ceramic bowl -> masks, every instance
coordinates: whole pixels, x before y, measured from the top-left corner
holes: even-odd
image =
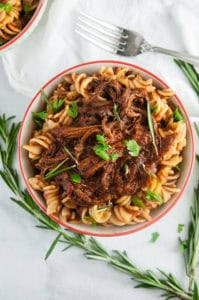
[[[184,117],[187,127],[187,145],[183,151],[183,160],[181,166],[181,174],[179,180],[178,178],[177,186],[180,190],[180,192],[176,194],[165,204],[155,209],[151,212],[152,220],[144,223],[141,223],[119,227],[114,226],[110,227],[97,226],[95,227],[82,224],[77,224],[63,223],[57,218],[53,216],[52,217],[55,221],[65,227],[77,232],[95,236],[118,236],[133,233],[142,230],[156,222],[166,215],[174,206],[181,197],[184,192],[190,177],[193,165],[194,155],[194,142],[192,129],[188,115],[182,103],[178,97],[174,95],[171,100],[174,105],[179,108]],[[34,176],[35,170],[31,163],[30,159],[28,157],[28,152],[21,147],[28,142],[35,128],[35,124],[30,113],[40,111],[44,108],[45,104],[41,98],[41,92],[39,91],[31,101],[25,113],[20,130],[18,142],[18,156],[21,172],[26,186],[30,194],[34,200],[45,213],[46,211],[45,201],[40,193],[32,189],[28,182],[28,178]],[[74,66],[60,73],[47,82],[42,88],[49,95],[62,80],[64,74],[73,72],[80,73],[93,73],[99,70],[100,66],[121,67],[126,67],[138,73],[139,72],[144,79],[152,78],[155,86],[159,88],[168,88],[168,85],[155,75],[149,71],[135,65],[118,61],[97,61],[89,62]]]

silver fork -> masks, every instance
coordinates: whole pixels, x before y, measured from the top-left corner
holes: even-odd
[[[106,22],[98,19],[83,12],[81,12],[77,22],[75,32],[81,36],[95,45],[105,50],[115,54],[126,56],[134,56],[144,52],[157,52],[167,54],[177,58],[199,66],[199,56],[193,56],[186,53],[170,50],[155,46],[150,45],[140,34],[134,31],[123,28]]]

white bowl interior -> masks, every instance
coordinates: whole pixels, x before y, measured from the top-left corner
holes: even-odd
[[[64,225],[69,227],[75,230],[90,234],[97,235],[118,235],[123,234],[129,232],[136,231],[148,224],[153,223],[155,219],[159,219],[163,214],[171,208],[179,195],[179,193],[172,197],[170,201],[154,210],[151,213],[153,220],[149,222],[141,223],[119,227],[114,226],[112,227],[104,227],[99,225],[95,227],[82,224],[73,224],[67,223]],[[20,154],[21,165],[26,179],[35,175],[35,170],[31,163],[30,159],[28,157],[28,152],[23,149],[22,146],[28,143],[32,135],[32,133],[35,128],[35,124],[33,121],[31,113],[34,112],[40,111],[44,108],[45,104],[43,100],[41,99],[41,95],[39,94],[32,103],[29,107],[25,116],[23,125],[21,129],[21,135],[19,148]],[[178,181],[177,187],[183,190],[185,183],[188,179],[192,164],[192,155],[194,146],[192,137],[191,132],[190,124],[187,119],[185,110],[181,106],[176,97],[172,97],[171,102],[174,104],[172,105],[180,107],[180,110],[185,117],[185,121],[187,125],[187,145],[183,152],[183,160],[181,166],[181,175]],[[124,63],[116,63],[104,62],[102,63],[97,63],[80,66],[73,69],[72,72],[82,73],[82,72],[91,74],[99,70],[100,66],[114,66],[127,67],[132,70],[136,73],[140,73],[142,77],[146,79],[150,77],[153,78],[153,83],[156,87],[161,88],[166,87],[162,84],[155,78],[143,71],[141,71]],[[55,88],[62,80],[63,74],[55,79],[49,84],[45,87],[45,91],[47,95],[50,95]],[[40,203],[42,207],[45,207],[45,203],[41,193],[34,191],[29,185],[28,187],[33,197]]]

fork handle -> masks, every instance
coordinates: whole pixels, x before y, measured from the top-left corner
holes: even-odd
[[[187,62],[196,65],[194,66],[199,66],[199,56],[194,56],[187,53],[179,52],[163,48],[154,46],[152,46],[150,51],[157,52],[170,55],[177,58]]]

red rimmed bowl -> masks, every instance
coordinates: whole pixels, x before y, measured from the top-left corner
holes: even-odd
[[[141,223],[119,227],[114,226],[108,227],[98,226],[94,227],[83,224],[76,224],[64,223],[52,215],[52,219],[63,226],[77,232],[95,236],[117,236],[129,234],[143,229],[159,220],[171,210],[180,198],[184,191],[188,183],[192,170],[194,158],[194,142],[191,124],[187,113],[180,99],[175,94],[171,100],[174,105],[179,107],[180,110],[183,114],[187,127],[187,145],[183,151],[183,160],[181,166],[181,174],[176,187],[180,188],[180,192],[172,197],[167,203],[151,211],[152,220],[144,223]],[[28,178],[34,176],[35,171],[28,156],[28,152],[21,147],[28,142],[35,127],[31,113],[43,110],[44,104],[41,100],[41,92],[39,91],[31,101],[25,113],[20,130],[18,141],[18,156],[21,172],[26,186],[30,194],[34,200],[43,211],[46,212],[46,208],[44,200],[40,193],[32,189],[28,182]],[[99,70],[100,66],[107,66],[114,67],[118,66],[123,67],[127,67],[137,73],[139,72],[144,79],[151,78],[153,79],[153,85],[159,88],[168,88],[168,85],[165,83],[155,75],[148,71],[138,66],[124,62],[103,60],[105,61],[96,61],[84,63],[70,68],[60,73],[47,82],[42,88],[47,94],[50,94],[62,80],[64,74],[73,72],[80,73],[93,73]]]
[[[34,13],[29,21],[26,25],[17,35],[7,42],[1,46],[0,47],[0,55],[4,53],[8,50],[13,48],[13,47],[17,45],[21,42],[31,34],[38,24],[44,13],[45,9],[47,5],[48,0],[40,0],[38,5]]]

